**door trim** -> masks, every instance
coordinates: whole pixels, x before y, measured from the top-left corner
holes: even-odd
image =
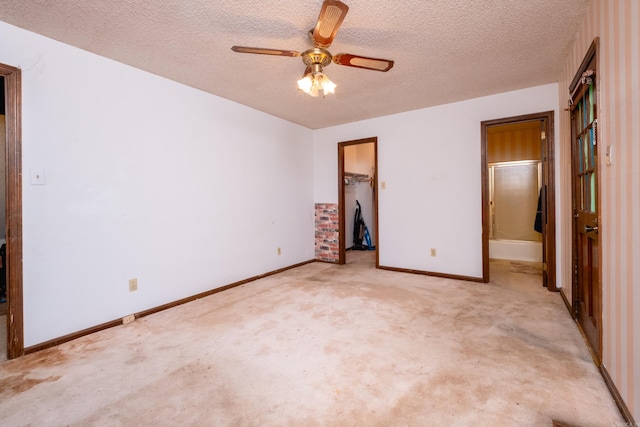
[[[558,291],[556,280],[556,226],[555,203],[555,169],[554,110],[545,112],[536,113],[486,121],[481,122],[481,154],[482,216],[482,246],[483,282],[489,282],[489,239],[490,221],[488,208],[489,198],[489,183],[487,169],[487,131],[489,127],[529,121],[545,121],[546,125],[545,136],[541,156],[543,164],[543,183],[546,183],[546,195],[543,199],[548,205],[543,207],[543,212],[546,212],[546,222],[547,226],[543,228],[543,248],[544,257],[543,261],[546,265],[547,286],[549,291]]]
[[[338,264],[346,264],[346,238],[345,233],[346,229],[345,206],[345,188],[344,181],[345,177],[344,162],[344,148],[348,146],[370,143],[374,143],[374,167],[375,169],[373,178],[374,198],[374,221],[376,245],[375,255],[376,255],[375,266],[379,269],[379,258],[380,238],[378,214],[378,184],[377,180],[378,172],[378,162],[377,137],[371,137],[362,139],[347,141],[338,143],[338,204],[339,226],[339,255]]]
[[[4,77],[6,132],[6,228],[6,252],[7,298],[8,305],[7,316],[7,356],[9,360],[22,356],[24,352],[23,319],[23,279],[22,248],[22,195],[21,166],[22,162],[21,117],[22,104],[21,91],[21,70],[0,63],[0,75]]]

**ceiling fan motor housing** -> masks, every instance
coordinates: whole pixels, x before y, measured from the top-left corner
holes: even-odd
[[[307,50],[301,54],[304,63],[308,66],[314,68],[314,65],[326,66],[330,64],[332,60],[332,55],[326,50],[318,47]]]

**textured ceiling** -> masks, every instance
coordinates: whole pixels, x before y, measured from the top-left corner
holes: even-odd
[[[591,0],[344,0],[350,9],[330,49],[333,54],[346,53],[395,60],[395,68],[385,73],[331,64],[324,71],[337,85],[336,94],[314,99],[298,91],[296,84],[305,67],[300,58],[233,53],[229,47],[236,45],[303,51],[312,46],[306,32],[314,27],[323,0],[0,0],[0,20],[240,103],[313,129],[437,105],[556,81],[579,24]]]

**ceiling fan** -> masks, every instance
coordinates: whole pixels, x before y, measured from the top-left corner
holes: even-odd
[[[333,63],[353,67],[384,72],[388,71],[394,66],[394,61],[385,59],[373,58],[343,53],[332,55],[327,49],[333,41],[349,9],[346,4],[338,0],[324,0],[315,28],[309,31],[310,37],[316,46],[301,53],[296,51],[238,46],[232,46],[233,52],[295,57],[301,57],[306,67],[303,78],[298,81],[299,89],[312,96],[326,95],[328,93],[333,93],[336,86],[323,73],[323,68]]]

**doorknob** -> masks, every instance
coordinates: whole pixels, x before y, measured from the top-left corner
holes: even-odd
[[[598,226],[593,226],[585,225],[585,232],[589,232],[593,231],[597,232],[598,230]]]

